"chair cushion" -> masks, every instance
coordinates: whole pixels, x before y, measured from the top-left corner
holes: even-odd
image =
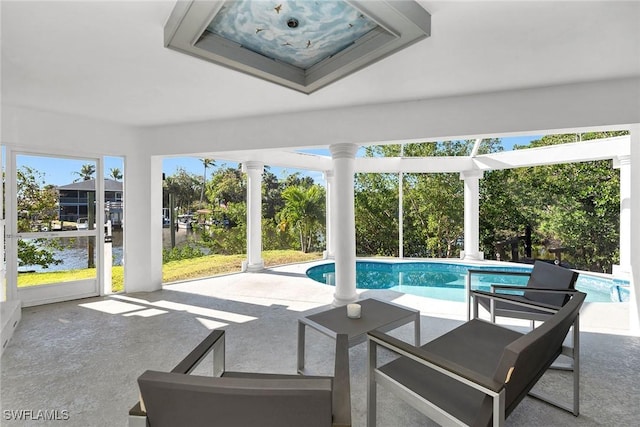
[[[427,369],[419,363],[405,357],[401,357],[379,368],[381,372],[393,378],[422,397],[469,425],[480,418],[488,423],[491,418],[491,400],[483,393],[434,370]],[[490,378],[499,378],[504,381],[508,367],[499,366],[505,347],[522,336],[521,333],[477,319],[473,319],[440,337],[420,347]]]

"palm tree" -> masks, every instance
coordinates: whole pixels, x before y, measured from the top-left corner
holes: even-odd
[[[83,164],[80,170],[72,173],[79,176],[79,178],[75,180],[73,181],[75,182],[82,180],[85,181],[92,179],[93,175],[95,174],[96,168],[94,164],[88,163],[87,164]]]
[[[117,181],[121,180],[123,177],[123,175],[119,168],[115,167],[117,168],[111,168],[110,171],[110,178],[112,178]]]
[[[285,202],[285,206],[279,213],[279,227],[281,231],[291,228],[298,231],[302,251],[306,253],[310,250],[315,235],[324,221],[325,212],[324,203],[324,190],[320,185],[315,185],[308,187],[301,185],[287,187],[282,193],[282,197]]]
[[[207,168],[215,165],[214,159],[204,158],[200,159],[200,160],[203,164],[204,169],[203,180],[201,189],[200,202],[200,206],[202,207],[206,182],[206,178]]]

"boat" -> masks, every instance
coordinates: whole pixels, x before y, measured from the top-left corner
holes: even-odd
[[[187,229],[191,229],[193,225],[194,220],[193,215],[189,214],[184,214],[182,215],[178,215],[177,220],[177,224],[178,228]]]
[[[88,218],[79,218],[76,223],[76,229],[79,230],[88,230],[89,227]]]

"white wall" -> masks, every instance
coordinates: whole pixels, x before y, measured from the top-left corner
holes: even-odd
[[[499,134],[515,132],[534,132],[559,129],[620,125],[640,122],[640,78],[608,81],[446,98],[341,108],[311,112],[296,112],[278,115],[155,127],[144,129],[144,139],[154,144],[149,148],[153,154],[178,154],[182,152],[202,153],[228,150],[310,146],[326,146],[337,143],[367,144],[375,142],[417,140],[444,138],[495,136]]]

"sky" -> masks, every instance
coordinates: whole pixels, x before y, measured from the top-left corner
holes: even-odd
[[[79,178],[78,173],[84,164],[88,163],[88,160],[76,159],[66,159],[31,156],[18,156],[17,167],[27,164],[44,174],[44,179],[47,184],[62,185],[70,184]],[[199,175],[203,175],[203,165],[199,158],[193,157],[177,157],[163,159],[163,172],[168,176],[175,174],[178,168],[184,168],[187,172]],[[279,178],[283,178],[298,171],[303,175],[312,177],[316,183],[321,184],[325,183],[322,171],[310,171],[287,168],[273,167],[269,170]],[[505,151],[511,150],[515,144],[520,145],[526,145],[533,140],[540,139],[542,135],[533,135],[505,138],[501,138]],[[112,168],[118,168],[122,173],[124,170],[124,159],[120,157],[104,157],[104,173],[108,177]],[[208,177],[216,169],[220,167],[236,167],[238,163],[215,159],[215,167],[207,170]],[[330,156],[329,149],[314,149],[312,150],[304,150],[304,152]],[[3,171],[6,160],[4,146],[2,149]]]

